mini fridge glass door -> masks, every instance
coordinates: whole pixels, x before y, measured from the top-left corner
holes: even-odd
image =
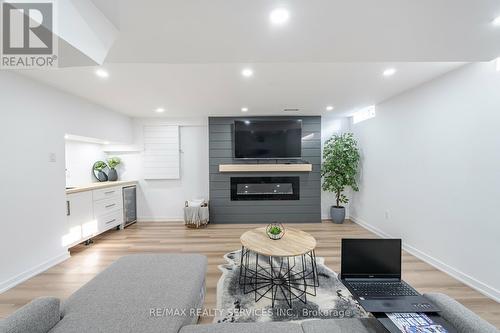
[[[125,226],[137,221],[136,197],[136,186],[130,186],[125,188],[124,186],[123,191],[124,216]]]

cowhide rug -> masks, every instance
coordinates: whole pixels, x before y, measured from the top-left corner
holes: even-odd
[[[241,251],[235,251],[226,254],[224,257],[228,263],[218,267],[223,273],[217,285],[217,310],[214,322],[257,322],[280,321],[300,321],[317,318],[327,319],[332,318],[366,318],[370,315],[363,310],[343,284],[339,280],[337,274],[324,265],[324,258],[316,257],[319,280],[316,296],[307,295],[307,305],[298,300],[293,300],[291,309],[285,300],[276,302],[273,308],[269,299],[263,298],[256,303],[253,291],[245,295],[242,288],[239,284],[240,260]]]

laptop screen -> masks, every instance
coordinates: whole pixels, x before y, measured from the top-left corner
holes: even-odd
[[[401,278],[401,239],[342,239],[341,258],[341,278]]]

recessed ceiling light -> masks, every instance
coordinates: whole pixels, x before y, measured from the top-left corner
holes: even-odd
[[[327,106],[326,109],[327,111],[331,111],[335,109],[334,108],[333,106]]]
[[[109,74],[106,70],[102,69],[97,69],[95,72],[96,75],[101,78],[108,78],[109,76]]]
[[[165,109],[162,107],[158,107],[160,108],[156,108],[155,111],[157,113],[161,113],[165,112]]]
[[[254,73],[252,69],[248,68],[246,68],[242,70],[241,74],[245,77],[252,77]]]
[[[241,110],[241,112],[248,112],[249,109],[246,107],[242,107]]]
[[[385,70],[384,69],[383,76],[388,77],[392,76],[398,71],[394,68],[389,68]]]
[[[111,143],[108,141],[104,141],[103,143],[104,145],[108,145]]]
[[[278,8],[273,10],[270,14],[270,20],[272,24],[277,25],[282,25],[286,23],[289,19],[290,14],[288,10],[283,8]]]
[[[499,16],[495,18],[492,22],[493,25],[496,26],[500,26],[500,16]]]

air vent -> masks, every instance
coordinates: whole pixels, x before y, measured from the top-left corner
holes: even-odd
[[[297,112],[301,110],[297,108],[296,108],[286,108],[282,111],[287,112]]]

